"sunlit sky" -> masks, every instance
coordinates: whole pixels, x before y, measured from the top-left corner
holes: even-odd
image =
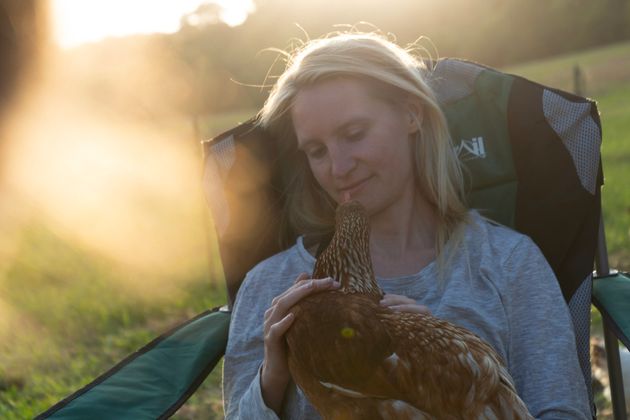
[[[140,33],[153,33],[158,32],[169,33],[176,32],[179,28],[181,16],[194,10],[202,3],[214,3],[221,6],[220,20],[231,26],[241,25],[255,8],[253,0],[52,0],[54,29],[56,42],[63,48],[68,48],[89,42],[97,41],[109,36],[121,36]]]

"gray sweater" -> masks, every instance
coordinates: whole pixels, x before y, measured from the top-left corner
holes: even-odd
[[[473,211],[471,224],[467,227],[462,242],[449,261],[448,277],[440,283],[435,260],[416,274],[394,278],[376,278],[385,293],[405,295],[428,307],[433,315],[471,330],[489,343],[507,363],[519,394],[534,417],[545,419],[591,419],[586,386],[578,362],[572,321],[553,272],[537,247],[528,237],[487,221]],[[260,387],[260,369],[264,353],[262,332],[263,314],[271,304],[271,300],[292,285],[299,273],[312,271],[316,259],[306,251],[300,237],[293,247],[260,263],[248,273],[238,293],[233,311],[224,364],[223,379],[224,407],[226,418],[259,419],[277,419],[276,414],[263,403]],[[317,419],[318,414],[295,385],[291,382],[285,395],[282,419]]]

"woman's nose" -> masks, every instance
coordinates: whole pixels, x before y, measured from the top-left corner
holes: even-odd
[[[346,151],[342,150],[331,151],[331,173],[333,177],[338,178],[342,178],[349,174],[354,168],[356,164],[356,162],[352,155]]]

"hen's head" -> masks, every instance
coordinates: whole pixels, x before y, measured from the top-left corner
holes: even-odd
[[[320,255],[316,261],[313,278],[333,277],[341,283],[340,290],[346,293],[361,293],[371,295],[380,299],[383,294],[376,281],[370,255],[369,240],[370,229],[368,216],[363,206],[357,201],[347,201],[337,206],[335,232],[329,245]]]

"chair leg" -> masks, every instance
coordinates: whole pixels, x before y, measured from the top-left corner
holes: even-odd
[[[616,336],[607,326],[606,321],[603,321],[605,344],[610,383],[613,414],[615,420],[627,420],[627,414],[626,410],[624,388],[618,343]]]

